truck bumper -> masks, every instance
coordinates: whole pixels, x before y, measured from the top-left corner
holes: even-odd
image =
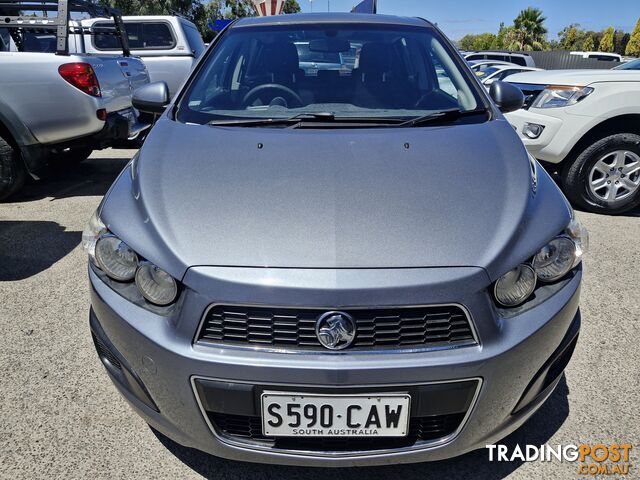
[[[510,124],[514,127],[530,154],[539,160],[556,164],[564,160],[576,144],[591,128],[597,124],[597,118],[582,115],[568,114],[563,107],[555,109],[532,109],[526,110],[522,109],[505,115]],[[538,138],[531,139],[523,133],[526,124],[541,125],[544,129]]]
[[[132,145],[139,136],[151,126],[149,124],[141,123],[134,109],[127,109],[122,111],[109,113],[100,132],[61,143],[49,144],[34,144],[21,147],[21,153],[28,171],[36,179],[40,173],[49,163],[54,154],[72,148],[90,148],[96,150],[107,148],[139,148]]]

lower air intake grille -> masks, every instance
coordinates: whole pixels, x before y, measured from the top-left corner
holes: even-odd
[[[339,452],[387,450],[409,447],[419,442],[428,442],[444,438],[454,433],[460,426],[465,414],[461,413],[412,418],[410,422],[410,431],[408,437],[396,438],[367,438],[355,437],[333,438],[320,437],[314,438],[286,438],[271,438],[263,436],[260,417],[254,417],[214,413],[208,412],[209,418],[215,429],[223,436],[243,442],[251,441],[259,442],[277,449],[295,451]]]
[[[109,349],[96,335],[92,333],[92,335],[95,347],[100,358],[104,361],[105,359],[112,365],[119,370],[122,370],[122,365]]]

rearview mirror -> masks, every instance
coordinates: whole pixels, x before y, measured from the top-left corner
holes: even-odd
[[[525,99],[523,92],[517,87],[509,83],[501,81],[495,81],[490,85],[489,94],[502,113],[508,113],[521,109],[524,105]]]
[[[328,53],[342,53],[349,52],[351,48],[351,44],[348,40],[336,38],[328,38],[324,39],[311,40],[309,43],[309,49],[311,52]]]
[[[144,113],[159,114],[163,113],[170,100],[169,90],[167,84],[163,81],[148,84],[135,90],[132,97],[132,106]]]

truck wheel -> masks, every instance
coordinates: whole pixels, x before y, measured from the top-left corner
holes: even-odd
[[[53,155],[50,163],[52,166],[71,167],[76,165],[86,160],[90,156],[94,149],[87,147],[83,148],[77,147],[79,148],[72,148]]]
[[[584,150],[573,162],[565,166],[562,173],[562,178],[567,197],[578,206],[594,213],[621,214],[634,208],[640,204],[640,136],[626,133],[613,135],[600,140]]]
[[[17,148],[8,143],[4,138],[0,137],[0,200],[7,198],[18,191],[24,184],[26,177],[26,171],[22,160]]]

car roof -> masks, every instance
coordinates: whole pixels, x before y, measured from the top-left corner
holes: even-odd
[[[420,18],[373,14],[337,13],[306,13],[302,14],[291,14],[262,17],[244,17],[234,24],[232,28],[262,26],[293,25],[326,23],[350,23],[378,25],[418,26],[423,27],[433,26],[430,22]]]
[[[497,72],[512,69],[516,69],[530,71],[535,71],[542,70],[539,68],[523,66],[515,64],[508,64],[506,65],[495,65],[496,71]]]
[[[511,62],[502,61],[500,60],[488,60],[485,59],[481,60],[471,60],[467,61],[472,65],[482,65],[486,64],[499,65],[511,66],[512,65],[518,65]]]
[[[483,50],[481,51],[475,51],[467,52],[467,55],[487,54],[504,55],[520,56],[525,57],[530,57],[530,55],[526,53],[521,52],[503,51],[495,50],[497,51],[487,50]]]

